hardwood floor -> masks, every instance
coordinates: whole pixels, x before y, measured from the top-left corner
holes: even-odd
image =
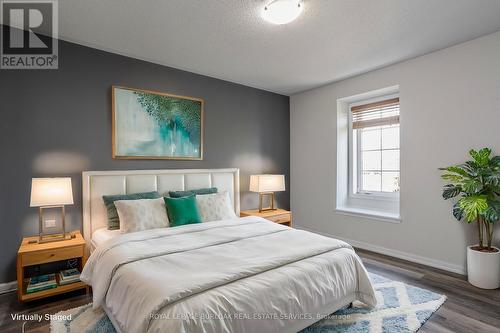
[[[86,295],[84,290],[80,290],[47,298],[30,302],[23,303],[19,303],[17,299],[17,293],[12,292],[0,295],[0,332],[5,333],[22,333],[23,320],[13,320],[10,314],[38,314],[43,317],[47,314],[53,314],[58,312],[90,303],[92,300],[91,295]],[[46,333],[50,331],[50,322],[43,319],[40,323],[30,321],[26,324],[24,332],[37,333]]]
[[[363,250],[357,250],[369,271],[386,277],[447,295],[448,299],[440,308],[425,324],[418,332],[423,333],[446,333],[450,332],[477,333],[500,333],[500,290],[483,290],[469,285],[464,276],[443,271],[425,266]],[[80,291],[47,299],[20,304],[14,292],[0,295],[0,332],[5,333],[21,332],[22,321],[13,321],[10,314],[49,314],[90,303],[92,298]],[[44,320],[39,323],[28,323],[25,332],[36,333],[49,332],[49,323]]]
[[[386,256],[363,250],[357,249],[357,252],[363,260],[367,269],[371,272],[396,280],[433,291],[447,296],[447,300],[432,316],[419,331],[419,333],[444,333],[448,332],[479,333],[500,333],[500,290],[485,290],[477,288],[469,284],[464,276]]]

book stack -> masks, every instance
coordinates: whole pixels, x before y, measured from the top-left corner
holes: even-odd
[[[80,281],[80,273],[78,269],[74,268],[70,269],[64,270],[59,273],[59,284],[62,285],[78,282]]]
[[[47,274],[29,278],[29,283],[27,287],[27,293],[32,293],[44,290],[55,288],[57,287],[56,277],[54,273],[50,274]]]

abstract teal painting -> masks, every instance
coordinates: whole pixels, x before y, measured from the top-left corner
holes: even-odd
[[[124,159],[166,159],[199,160],[203,159],[203,114],[204,103],[202,99],[143,90],[120,87],[112,87],[113,115],[113,158]]]

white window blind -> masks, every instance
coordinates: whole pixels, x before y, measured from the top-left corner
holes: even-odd
[[[351,107],[352,119],[352,129],[359,129],[371,127],[391,125],[399,124],[399,116],[400,112],[399,107],[399,97],[387,100]]]
[[[353,149],[353,177],[352,181],[354,193],[362,194],[385,193],[394,193],[399,192],[400,169],[399,122],[400,111],[398,98],[388,97],[380,101],[351,106]]]

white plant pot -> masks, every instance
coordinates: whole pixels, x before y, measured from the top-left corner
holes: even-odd
[[[493,253],[483,252],[472,250],[475,245],[467,246],[467,262],[468,282],[475,286],[484,289],[495,289],[500,288],[500,251],[497,247],[493,247],[498,251]]]

